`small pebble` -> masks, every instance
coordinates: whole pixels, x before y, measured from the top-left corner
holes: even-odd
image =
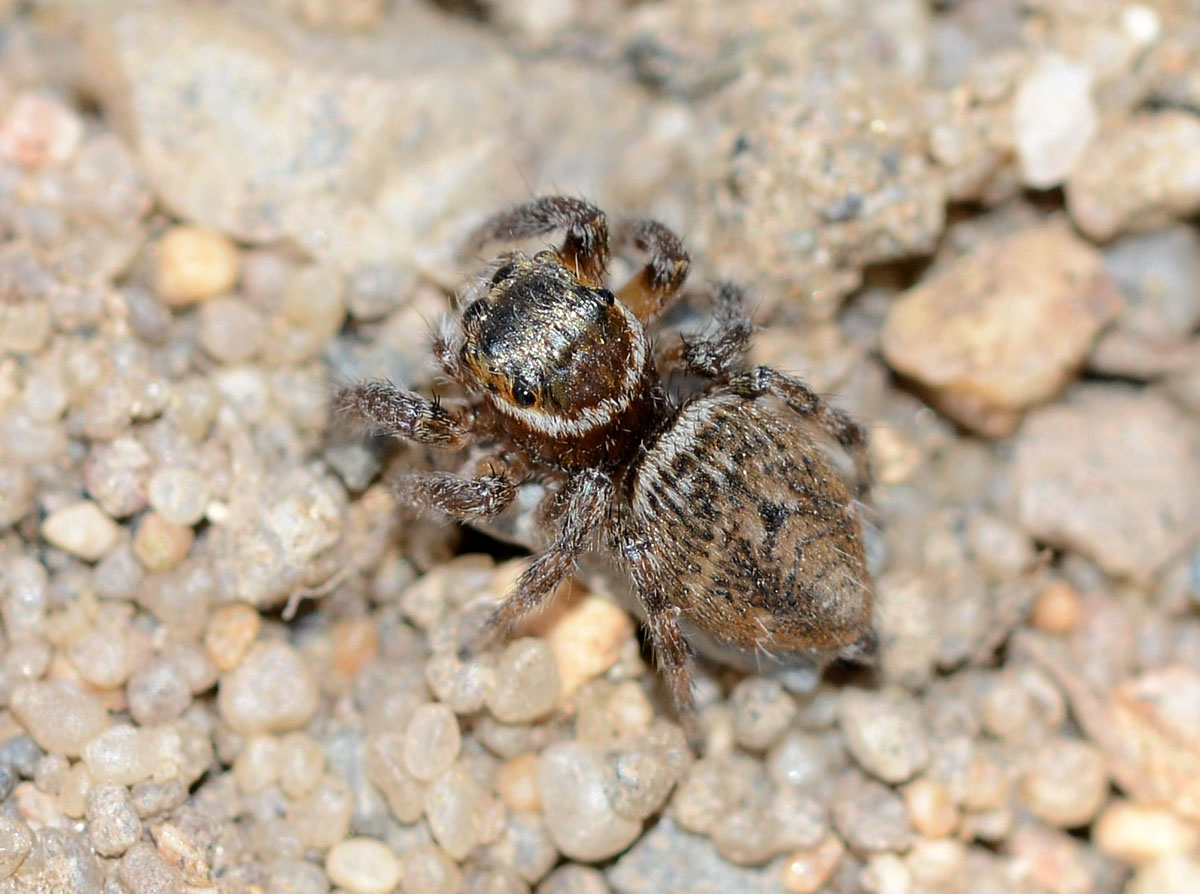
[[[916,832],[928,838],[942,838],[951,835],[958,825],[959,813],[946,786],[934,779],[927,777],[921,777],[904,786],[903,793],[910,822]]]
[[[29,827],[17,820],[0,815],[0,881],[10,877],[19,867],[32,848],[33,838]]]
[[[909,695],[898,689],[877,692],[849,689],[841,694],[841,725],[849,751],[864,769],[883,781],[895,784],[906,781],[922,769],[930,758],[928,739],[917,702]]]
[[[1080,622],[1083,611],[1083,605],[1078,591],[1065,581],[1055,581],[1042,588],[1035,599],[1030,614],[1030,622],[1036,628],[1050,633],[1063,634],[1070,633]]]
[[[777,680],[760,677],[749,677],[736,684],[730,699],[735,738],[740,746],[755,751],[764,751],[778,741],[791,724],[797,713],[795,703]]]
[[[126,631],[105,626],[94,628],[70,642],[67,648],[67,657],[83,681],[100,689],[110,689],[123,685],[130,676],[133,653],[130,637]]]
[[[368,778],[383,794],[393,815],[402,823],[412,823],[421,818],[425,808],[426,786],[409,773],[403,761],[403,755],[406,738],[402,733],[384,732],[368,736],[365,769]]]
[[[832,876],[842,858],[846,847],[837,836],[829,834],[818,845],[789,854],[784,865],[781,879],[784,890],[792,894],[816,894],[821,891]]]
[[[406,894],[457,894],[461,891],[462,879],[461,872],[455,862],[440,849],[430,844],[413,848],[404,852],[401,857],[401,890]]]
[[[260,352],[269,333],[264,315],[258,310],[242,299],[230,296],[223,296],[209,299],[200,307],[198,341],[208,355],[219,363],[229,365],[244,363],[250,360]]]
[[[1200,857],[1193,855],[1180,855],[1161,859],[1138,870],[1124,890],[1126,894],[1193,894],[1200,889]]]
[[[173,523],[152,510],[142,516],[133,540],[133,551],[143,566],[150,572],[164,572],[176,567],[188,554],[194,542],[195,534],[192,528]]]
[[[531,752],[527,752],[507,760],[497,771],[495,784],[496,792],[502,800],[511,810],[519,812],[535,812],[541,810],[542,805],[537,785],[537,776],[538,754]]]
[[[83,465],[84,478],[89,494],[110,518],[124,518],[139,511],[146,506],[148,482],[152,461],[150,454],[136,438],[126,436],[95,445]]]
[[[310,720],[318,707],[319,693],[318,686],[309,662],[291,646],[282,642],[260,642],[250,649],[241,663],[222,678],[218,694],[218,708],[223,719],[240,734],[249,735],[260,732],[280,732],[302,727]]]
[[[1060,56],[1048,55],[1038,62],[1018,86],[1013,108],[1013,127],[1023,183],[1036,189],[1046,189],[1059,185],[1071,171],[1098,128],[1099,122],[1092,96],[1092,74],[1085,65],[1074,63]]]
[[[447,770],[430,785],[425,794],[425,815],[435,840],[453,858],[461,860],[480,842],[481,814],[485,807],[487,794],[471,774],[461,767],[457,766]]]
[[[222,671],[228,671],[238,666],[258,635],[261,625],[261,616],[254,608],[243,603],[234,603],[217,609],[211,617],[205,636],[205,647],[214,664]]]
[[[324,849],[331,847],[346,837],[350,829],[353,805],[352,796],[348,784],[342,778],[331,775],[324,775],[306,796],[291,801],[286,812],[287,824],[305,847]]]
[[[369,838],[349,838],[334,845],[326,855],[325,868],[331,882],[355,894],[389,894],[399,883],[402,876],[401,861],[384,842]]]
[[[1128,865],[1140,866],[1163,858],[1195,852],[1200,846],[1200,827],[1193,823],[1188,823],[1166,807],[1140,804],[1121,799],[1108,803],[1093,825],[1092,839],[1101,851]]]
[[[229,239],[219,232],[210,228],[184,225],[176,227],[166,233],[160,242],[154,283],[156,293],[162,301],[171,306],[186,306],[225,292],[231,289],[238,279],[240,264],[238,250]]]
[[[621,816],[614,811],[606,793],[606,767],[599,749],[577,742],[566,741],[553,744],[542,752],[539,759],[538,779],[547,829],[558,848],[565,856],[584,861],[602,860],[621,852],[637,837],[642,827],[641,822]]]
[[[88,793],[86,811],[88,840],[97,853],[106,857],[116,857],[123,854],[139,840],[142,830],[142,824],[135,811],[128,791],[124,786],[111,783],[95,785]]]
[[[658,750],[651,748],[632,748],[618,751],[610,757],[611,776],[606,789],[607,797],[613,811],[626,818],[641,821],[659,810],[676,782],[676,775]]]
[[[326,760],[325,750],[319,741],[304,731],[285,734],[280,740],[278,755],[279,783],[285,794],[292,798],[298,798],[308,794],[321,779],[325,768]]]
[[[611,894],[611,889],[608,885],[602,872],[596,868],[572,863],[568,863],[561,866],[544,879],[537,889],[537,894]]]
[[[484,706],[496,686],[496,669],[482,659],[459,660],[454,652],[448,651],[432,655],[426,667],[426,679],[430,689],[441,703],[445,703],[458,714],[467,714],[475,712]]]
[[[93,502],[84,500],[55,510],[44,521],[41,529],[43,537],[54,546],[88,561],[97,561],[116,543],[120,528]]]
[[[1079,740],[1059,738],[1046,743],[1037,750],[1023,777],[1023,791],[1029,807],[1035,815],[1056,826],[1068,829],[1085,825],[1096,815],[1108,794],[1109,782],[1104,757],[1093,745]]]
[[[487,700],[488,708],[497,719],[505,723],[523,723],[535,720],[552,710],[558,700],[560,681],[557,664],[552,649],[543,639],[521,638],[508,644],[498,660],[495,671],[496,685]]]
[[[830,808],[835,826],[850,849],[859,854],[867,854],[887,851],[904,852],[909,846],[913,837],[904,803],[895,792],[880,783],[854,773],[846,773],[839,782]]]
[[[88,742],[84,749],[83,758],[95,783],[115,783],[121,786],[126,786],[148,778],[153,775],[158,767],[160,756],[158,738],[151,732],[125,724],[117,724],[108,728]]]
[[[301,328],[323,339],[332,337],[340,329],[346,314],[344,278],[332,267],[312,265],[299,270],[291,279],[283,293],[282,308],[289,318]]]
[[[14,715],[41,747],[47,751],[60,753],[70,757],[79,757],[88,743],[110,724],[110,716],[98,698],[70,680],[22,682],[13,689],[10,700],[10,707]]]
[[[430,781],[452,766],[457,758],[462,740],[457,717],[449,707],[439,703],[423,705],[416,709],[406,729],[403,757],[406,767],[413,777],[424,782]]]
[[[84,761],[79,761],[69,769],[63,781],[59,796],[60,808],[64,815],[77,819],[82,818],[86,811],[87,796],[91,789],[93,783],[89,769]]]
[[[544,635],[554,654],[560,677],[560,699],[566,700],[585,682],[606,672],[619,660],[621,647],[634,635],[634,623],[627,613],[608,599],[589,593],[569,606],[561,615],[555,618]]]
[[[130,714],[136,722],[145,726],[152,726],[166,723],[182,715],[192,705],[192,686],[186,670],[180,662],[164,656],[156,656],[145,663],[130,677],[125,690]]]
[[[30,91],[22,91],[0,119],[0,158],[9,163],[29,168],[62,164],[74,155],[84,133],[83,123],[78,114],[55,98]]]
[[[261,734],[248,737],[243,748],[235,760],[233,766],[233,773],[241,792],[252,794],[263,791],[278,780],[280,743],[277,736],[265,734]]]
[[[183,878],[179,870],[168,863],[159,853],[154,846],[147,842],[138,842],[129,849],[121,859],[117,874],[123,886],[132,894],[181,894],[185,891]]]
[[[205,477],[195,470],[184,466],[170,466],[157,470],[150,478],[148,484],[148,503],[162,518],[177,525],[190,527],[202,520],[210,497],[209,484]]]

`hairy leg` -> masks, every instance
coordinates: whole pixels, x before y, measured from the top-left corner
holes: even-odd
[[[618,230],[616,241],[619,247],[629,246],[648,254],[647,263],[617,293],[620,300],[644,323],[656,317],[667,308],[678,295],[690,269],[690,257],[678,236],[662,224],[649,220],[633,220],[622,225]]]
[[[435,400],[430,400],[413,392],[398,388],[389,382],[377,380],[358,383],[341,389],[334,397],[333,408],[335,415],[357,423],[375,433],[393,436],[440,448],[454,449],[467,445],[474,437],[471,421],[464,409],[448,409]]]
[[[625,537],[619,546],[619,552],[632,582],[635,595],[645,610],[645,624],[659,668],[665,679],[680,722],[691,745],[698,752],[703,750],[704,738],[695,709],[691,688],[690,651],[677,620],[678,611],[666,596],[649,545],[635,537]]]
[[[746,306],[745,293],[738,285],[728,282],[719,282],[717,286],[713,312],[715,328],[712,334],[697,338],[681,338],[668,360],[671,364],[681,364],[692,374],[717,380],[726,380],[742,367],[754,330]]]
[[[551,597],[562,580],[572,572],[577,558],[588,545],[590,536],[603,522],[613,495],[613,482],[604,473],[594,470],[586,470],[570,477],[556,498],[562,505],[558,535],[520,577],[513,592],[495,609],[483,629],[473,639],[466,651],[474,651],[509,631],[516,623]]]
[[[604,213],[593,205],[576,198],[561,196],[547,196],[509,209],[484,222],[467,241],[466,253],[477,252],[485,243],[495,240],[513,240],[534,237],[559,229],[567,231],[564,242],[557,252],[564,265],[575,270],[580,279],[595,287],[602,287],[610,256],[610,249],[607,222]]]
[[[494,517],[510,506],[516,497],[517,487],[523,479],[526,467],[523,463],[501,456],[489,456],[476,463],[471,475],[462,475],[440,472],[417,472],[399,476],[392,487],[402,502],[423,509],[430,509],[444,513],[458,520],[470,521]]]
[[[731,376],[729,382],[736,392],[751,399],[770,393],[780,399],[792,410],[810,421],[836,440],[850,455],[854,463],[854,485],[856,494],[863,498],[870,486],[870,473],[866,434],[861,426],[842,411],[830,406],[806,383],[798,378],[765,366],[759,366]]]

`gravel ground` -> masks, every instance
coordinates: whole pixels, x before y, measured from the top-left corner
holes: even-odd
[[[0,894],[329,894],[749,894],[999,892],[1178,894],[1200,890],[1200,164],[1200,11],[1187,0],[1128,2],[681,0],[114,2],[0,0]],[[455,655],[455,633],[481,600],[500,599],[529,560],[520,548],[413,514],[389,493],[387,475],[432,461],[410,446],[367,443],[330,424],[331,388],[371,374],[430,389],[429,334],[472,272],[455,258],[466,232],[498,208],[548,191],[584,195],[612,213],[657,216],[682,233],[695,259],[694,282],[730,276],[751,288],[761,325],[753,359],[799,373],[870,427],[880,664],[875,674],[834,672],[808,693],[704,661],[696,672],[707,750],[690,753],[631,619],[603,575],[583,573],[556,605],[508,642],[465,662]],[[527,514],[507,530],[529,541]]]

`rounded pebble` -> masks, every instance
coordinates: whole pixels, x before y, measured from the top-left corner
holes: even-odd
[[[156,770],[159,754],[157,743],[153,734],[127,724],[118,724],[108,728],[88,742],[84,749],[83,758],[89,769],[93,780],[97,783],[114,783],[124,786],[149,778]]]
[[[480,815],[487,795],[477,781],[463,767],[453,767],[445,772],[429,786],[425,796],[425,815],[435,840],[453,858],[461,860],[480,842]]]
[[[847,690],[842,695],[840,706],[841,725],[849,751],[864,769],[883,781],[894,784],[906,781],[926,765],[930,756],[927,735],[921,719],[919,706],[913,698],[900,690],[892,690],[878,693],[859,690]]]
[[[781,738],[793,721],[797,712],[796,705],[778,681],[761,677],[749,677],[737,683],[730,698],[735,738],[739,745],[752,751],[764,751]]]
[[[1071,632],[1080,622],[1083,612],[1082,600],[1077,590],[1064,581],[1057,581],[1049,584],[1039,591],[1034,601],[1030,615],[1030,622],[1036,628],[1050,633],[1063,634]]]
[[[424,845],[405,851],[401,858],[402,879],[401,890],[406,894],[460,894],[462,882],[461,872],[456,864],[440,849],[431,845]]]
[[[187,555],[192,547],[195,535],[192,528],[173,523],[152,510],[142,517],[133,540],[133,552],[144,567],[151,572],[161,572],[170,570],[180,563]]]
[[[523,638],[514,641],[505,648],[495,668],[496,685],[487,701],[488,708],[497,719],[505,723],[521,723],[533,721],[551,711],[558,699],[560,682],[557,664],[552,649],[543,639]]]
[[[959,815],[957,807],[954,803],[946,786],[936,780],[924,777],[915,780],[904,787],[903,792],[911,825],[918,833],[929,838],[942,838],[951,835],[958,825]]]
[[[230,240],[221,233],[211,228],[185,225],[176,227],[166,233],[160,242],[154,282],[155,292],[164,303],[173,306],[185,306],[228,291],[237,281],[241,265],[238,250]]]
[[[107,783],[94,786],[88,793],[86,805],[86,817],[88,824],[88,840],[97,853],[106,857],[120,856],[137,842],[141,835],[142,825],[134,810],[128,790],[123,786],[111,783]]]
[[[642,827],[642,822],[617,814],[613,809],[606,792],[607,771],[602,755],[595,747],[577,742],[558,742],[548,747],[540,756],[538,768],[538,782],[547,829],[559,850],[566,856],[587,862],[608,858],[622,851],[637,837]]]
[[[267,323],[262,313],[240,298],[225,296],[206,301],[199,311],[200,325],[198,339],[205,352],[219,363],[226,364],[244,363],[259,353],[268,335]]]
[[[85,500],[57,509],[46,518],[41,527],[42,536],[54,546],[88,561],[97,561],[116,543],[120,528],[93,502]]]
[[[845,851],[845,846],[837,836],[829,834],[815,847],[800,850],[789,854],[784,865],[782,875],[782,884],[784,889],[791,894],[816,894],[823,889],[840,862]]]
[[[365,763],[367,777],[383,794],[393,815],[402,823],[415,823],[424,813],[426,786],[410,774],[404,765],[403,756],[405,737],[392,731],[368,736]]]
[[[1038,749],[1023,778],[1023,791],[1033,813],[1051,824],[1064,828],[1073,828],[1086,824],[1095,816],[1107,796],[1109,784],[1104,757],[1093,745],[1079,740],[1060,738],[1048,742]]]
[[[1092,74],[1085,65],[1073,63],[1058,55],[1046,55],[1018,86],[1013,109],[1013,127],[1022,177],[1026,185],[1039,189],[1054,187],[1065,179],[1097,130],[1099,122],[1092,98]]]
[[[1094,824],[1091,837],[1101,851],[1128,865],[1143,865],[1163,858],[1195,851],[1200,847],[1200,828],[1185,821],[1166,807],[1139,804],[1123,800],[1117,800],[1107,805]]]
[[[118,867],[118,876],[123,886],[132,894],[171,894],[184,891],[184,880],[180,871],[168,863],[154,846],[147,842],[139,842],[131,847],[123,856]]]
[[[33,838],[29,827],[22,822],[0,815],[0,880],[10,877],[21,864],[32,848]]]
[[[155,657],[148,661],[132,674],[126,687],[126,693],[130,715],[140,724],[150,726],[165,723],[178,717],[192,705],[192,689],[186,669],[177,661],[164,657]]]
[[[235,730],[244,735],[266,732],[279,732],[299,728],[311,719],[318,706],[319,692],[316,680],[308,662],[290,645],[280,642],[263,642],[252,647],[242,662],[221,680],[218,696],[218,708],[223,719]]]
[[[278,757],[280,785],[286,795],[293,798],[298,798],[309,793],[322,777],[326,761],[325,751],[320,742],[305,732],[295,732],[284,735],[280,741]]]
[[[202,474],[188,467],[175,466],[158,469],[150,478],[148,484],[148,503],[161,516],[172,523],[183,526],[192,526],[202,520],[209,500],[209,483]]]
[[[205,646],[210,657],[219,670],[228,671],[238,666],[258,635],[261,625],[261,617],[255,609],[243,603],[235,603],[219,609],[212,614],[205,636]]]
[[[41,747],[47,751],[60,753],[70,757],[79,757],[88,742],[105,729],[110,723],[109,714],[98,698],[70,680],[37,681],[18,684],[13,690],[9,703],[14,715]]]
[[[331,882],[355,894],[387,894],[399,884],[402,873],[400,860],[383,842],[369,838],[350,838],[335,844],[326,855],[325,868]]]
[[[462,740],[457,717],[449,707],[441,704],[426,704],[416,709],[406,731],[403,756],[406,767],[414,778],[423,781],[430,781],[453,765],[458,756]]]

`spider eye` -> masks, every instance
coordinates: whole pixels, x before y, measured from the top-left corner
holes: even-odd
[[[536,401],[536,394],[526,383],[518,381],[512,386],[512,394],[514,402],[519,406],[525,408],[531,407]]]
[[[480,298],[471,303],[462,313],[462,323],[466,323],[482,315],[485,311],[487,307],[487,303],[484,299]]]
[[[615,302],[615,296],[613,292],[607,289],[601,289],[597,292],[606,306],[612,306]]]

